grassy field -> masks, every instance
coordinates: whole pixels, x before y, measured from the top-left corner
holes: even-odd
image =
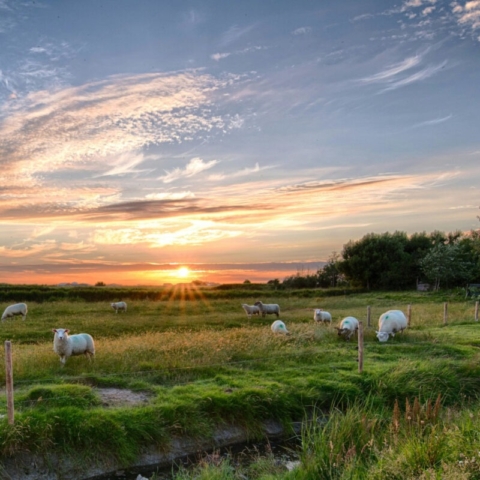
[[[462,464],[466,478],[479,478],[471,460],[466,471],[460,455],[474,455],[464,446],[478,435],[480,382],[480,324],[474,322],[474,301],[465,301],[461,292],[437,293],[386,293],[304,298],[294,294],[278,297],[272,292],[261,300],[282,305],[282,318],[293,335],[286,337],[273,335],[269,326],[275,318],[247,318],[240,303],[253,303],[258,298],[206,299],[198,295],[193,299],[128,301],[128,313],[115,314],[108,302],[62,301],[29,302],[27,321],[7,320],[0,325],[1,340],[12,340],[16,410],[15,425],[10,426],[5,419],[0,420],[0,455],[4,457],[24,451],[71,453],[90,460],[115,458],[129,464],[147,444],[165,448],[174,434],[208,438],[216,425],[229,423],[243,426],[253,438],[260,436],[260,421],[272,418],[287,422],[332,411],[327,425],[305,431],[303,461],[296,473],[284,474],[261,467],[247,478],[438,478],[418,476],[420,471],[443,472]],[[352,315],[365,322],[367,305],[371,306],[372,327],[365,330],[364,373],[358,374],[356,341],[347,343],[339,339],[334,328],[313,324],[313,308],[324,308],[332,313],[335,325],[345,316]],[[63,369],[53,350],[53,328],[69,328],[72,333],[88,332],[95,338],[97,354],[94,363],[83,357],[71,357]],[[390,308],[406,310],[408,304],[412,305],[412,328],[384,344],[378,343],[374,331],[379,314]],[[128,389],[148,395],[149,402],[137,406],[104,408],[97,390],[101,387]],[[404,476],[386,472],[398,447],[408,458],[412,431],[422,450],[439,435],[449,444],[415,460],[417,452],[399,470]],[[218,478],[237,478],[228,465],[223,465]],[[408,420],[408,402],[412,404],[418,403],[415,421]],[[447,326],[443,324],[443,304],[449,301]],[[440,407],[435,418],[430,413],[440,393]],[[5,410],[5,397],[0,395],[0,412]],[[215,473],[195,472],[211,479]],[[3,384],[6,376],[0,368],[0,378]],[[4,364],[3,348],[0,357]]]

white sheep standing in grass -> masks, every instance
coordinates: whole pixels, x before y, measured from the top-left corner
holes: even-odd
[[[73,356],[85,354],[90,360],[95,354],[95,350],[94,341],[91,335],[83,333],[72,335],[68,335],[70,329],[51,329],[55,334],[53,348],[54,352],[59,355],[63,367],[70,356]]]
[[[125,312],[127,311],[127,306],[126,302],[122,301],[118,302],[115,302],[111,303],[111,307],[114,309],[117,314],[119,310],[121,310]]]
[[[338,330],[338,335],[344,337],[346,341],[349,341],[353,334],[358,331],[359,325],[358,321],[355,317],[349,316],[341,320],[340,327],[334,327]]]
[[[402,332],[406,329],[408,324],[407,319],[405,315],[402,311],[398,310],[389,310],[381,315],[379,319],[379,331],[376,331],[376,336],[380,342],[386,342],[390,335],[395,337],[395,333]]]
[[[17,315],[22,315],[22,320],[25,320],[28,310],[27,305],[24,303],[16,303],[18,304],[11,305],[6,308],[2,315],[1,320],[3,321],[7,318],[16,316]]]
[[[322,309],[314,309],[314,317],[313,317],[316,322],[322,322],[325,324],[329,323],[330,325],[332,321],[332,317],[330,313]]]
[[[265,317],[267,313],[268,314],[275,314],[278,318],[280,314],[280,308],[278,304],[264,304],[260,301],[256,301],[254,305],[258,307],[262,315],[262,317]]]
[[[242,307],[246,313],[249,319],[253,316],[251,315],[260,315],[260,311],[259,307],[254,305],[242,304]]]
[[[287,329],[284,322],[280,320],[277,320],[273,322],[271,326],[271,329],[273,333],[279,333],[287,335],[291,335],[290,334]]]

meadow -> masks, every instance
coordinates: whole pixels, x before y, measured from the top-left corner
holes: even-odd
[[[115,314],[108,302],[58,300],[28,303],[29,312],[25,322],[18,318],[0,323],[0,339],[12,341],[15,391],[15,425],[0,419],[0,454],[2,459],[25,451],[41,454],[52,451],[94,462],[116,459],[128,466],[147,445],[165,449],[175,435],[207,439],[218,425],[233,424],[243,427],[252,439],[262,437],[261,422],[274,418],[288,426],[292,421],[322,417],[329,421],[309,422],[303,433],[302,465],[293,472],[281,473],[269,459],[261,459],[246,473],[238,472],[227,463],[190,473],[178,473],[180,478],[272,478],[448,478],[448,471],[457,472],[457,478],[480,478],[480,402],[480,323],[474,321],[474,300],[465,300],[462,290],[442,293],[397,292],[305,297],[304,293],[263,291],[261,300],[279,304],[291,336],[274,336],[269,328],[275,317],[247,319],[240,303],[253,304],[257,297],[210,298],[197,290],[194,296],[166,297],[162,300],[128,300],[128,312]],[[313,309],[322,307],[331,312],[335,325],[345,316],[354,315],[365,324],[365,347],[364,373],[358,373],[356,341],[346,342],[340,339],[333,328],[313,323]],[[89,332],[96,341],[96,358],[92,363],[83,357],[71,357],[63,368],[54,352],[52,328],[69,328],[72,333]],[[408,304],[412,304],[412,325],[406,332],[381,345],[375,337],[376,320],[383,311],[392,308],[406,310]],[[144,394],[148,400],[142,404],[105,407],[98,389],[112,387]],[[372,327],[366,328],[366,305],[371,306]],[[448,323],[443,325],[443,304],[448,301]],[[5,412],[6,400],[4,395],[0,396],[0,412]],[[0,382],[5,383],[4,368],[0,368]],[[3,348],[0,359],[4,363]]]

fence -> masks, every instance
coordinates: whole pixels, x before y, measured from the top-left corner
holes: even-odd
[[[13,372],[12,349],[12,342],[7,340],[5,343],[5,361],[6,383],[6,389],[7,411],[8,423],[14,425],[14,393]],[[363,322],[359,322],[358,337],[358,371],[362,374],[364,367],[364,331]],[[178,367],[173,370],[186,370],[194,368],[199,368],[225,366],[241,363],[246,363],[261,360],[261,358],[246,360],[242,360],[220,364],[201,365],[193,367]],[[448,325],[448,302],[443,303],[443,325]],[[412,323],[412,304],[407,304],[407,321],[409,327]],[[479,301],[476,301],[475,303],[473,319],[476,323],[479,319]],[[371,307],[367,306],[366,316],[367,328],[371,328]],[[311,352],[300,352],[296,354],[277,355],[276,357],[311,355]],[[138,375],[143,372],[129,373],[131,374]],[[180,382],[175,382],[174,385],[178,385],[183,384]],[[151,370],[144,372],[152,375]],[[118,376],[122,374],[112,374]]]

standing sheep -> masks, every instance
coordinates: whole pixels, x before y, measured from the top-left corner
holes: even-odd
[[[125,313],[127,310],[127,306],[126,302],[122,301],[118,302],[111,303],[111,306],[115,311],[117,314],[119,310],[123,310]]]
[[[249,319],[253,316],[251,315],[260,315],[260,311],[259,307],[254,305],[242,304],[242,307],[246,313]]]
[[[341,322],[340,327],[336,327],[339,336],[344,336],[345,340],[349,341],[351,337],[359,328],[359,322],[355,317],[349,316],[344,318]]]
[[[85,354],[90,360],[95,354],[95,350],[94,341],[91,335],[84,333],[72,335],[68,336],[69,329],[51,329],[55,333],[54,338],[53,349],[55,353],[59,355],[61,363],[64,366],[68,358],[72,356]]]
[[[11,305],[6,308],[2,315],[1,320],[3,321],[7,318],[16,316],[17,315],[22,315],[22,320],[25,320],[28,310],[27,305],[24,303],[19,303],[17,304]]]
[[[257,306],[262,314],[262,318],[266,316],[266,314],[275,314],[278,318],[280,314],[280,308],[278,304],[264,304],[260,301],[256,301],[254,305]]]
[[[389,310],[381,315],[379,319],[379,331],[376,331],[376,336],[380,342],[386,342],[390,335],[395,337],[395,333],[402,332],[407,328],[407,319],[405,315],[402,311],[398,310]]]
[[[314,317],[313,317],[316,322],[322,322],[325,324],[329,323],[330,325],[332,321],[332,317],[330,313],[321,309],[314,309]]]
[[[273,333],[279,333],[287,335],[291,335],[290,334],[286,328],[286,327],[283,321],[279,320],[275,320],[271,326],[271,329]]]

